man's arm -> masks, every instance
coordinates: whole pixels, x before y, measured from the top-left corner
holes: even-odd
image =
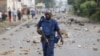
[[[40,19],[37,25],[37,33],[41,35],[42,33],[41,29],[40,28],[42,23],[41,19]]]
[[[60,36],[61,40],[62,45],[64,43],[63,38],[61,34],[60,30],[57,31],[58,36]]]
[[[57,31],[58,36],[60,36],[62,44],[64,43],[63,38],[61,34],[60,29],[57,22],[55,20],[55,31]]]

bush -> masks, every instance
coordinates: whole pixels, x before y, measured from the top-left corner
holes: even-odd
[[[96,2],[92,1],[87,1],[83,3],[80,5],[81,12],[83,17],[84,16],[89,16],[87,17],[91,16],[92,12],[93,13],[94,10],[95,12]]]
[[[90,17],[91,19],[96,21],[100,21],[100,9],[97,9],[97,12],[95,13]]]

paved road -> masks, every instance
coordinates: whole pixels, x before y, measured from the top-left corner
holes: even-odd
[[[100,26],[99,24],[85,23],[84,22],[84,26],[81,26],[77,24],[72,23],[72,25],[67,24],[68,19],[70,18],[83,19],[83,18],[71,16],[69,15],[67,15],[64,20],[63,16],[61,19],[58,20],[58,21],[60,25],[61,30],[65,33],[64,34],[68,33],[68,36],[70,37],[66,38],[66,35],[63,36],[65,37],[64,40],[65,42],[63,46],[61,48],[58,44],[55,48],[55,56],[100,56],[100,33],[98,31],[100,30]],[[31,20],[27,21],[29,22],[24,23],[19,26],[18,25],[15,29],[11,29],[10,32],[6,32],[6,33],[0,36],[0,56],[42,56],[42,52],[41,43],[33,43],[33,40],[36,40],[34,41],[39,42],[40,37],[36,32],[36,24],[38,20],[39,19],[35,20],[37,19],[33,20],[35,19]],[[28,25],[31,27],[26,26]]]

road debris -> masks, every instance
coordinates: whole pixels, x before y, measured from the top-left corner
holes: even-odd
[[[40,56],[42,53],[42,51],[37,51]]]
[[[37,44],[35,43],[40,43],[40,40],[39,39],[35,39],[34,38],[33,43]]]
[[[0,51],[0,55],[6,55],[11,54],[15,51],[14,50],[10,50],[8,51]]]
[[[76,27],[73,29],[77,30],[81,30],[81,28],[80,27]]]
[[[11,40],[8,38],[2,38],[2,40]]]
[[[89,31],[89,29],[88,28],[84,28],[85,31]]]
[[[81,48],[83,46],[79,45],[78,44],[78,48]]]
[[[30,40],[25,41],[28,43],[30,43]]]
[[[98,51],[98,48],[97,47],[93,47],[94,52],[95,51]]]
[[[97,42],[100,42],[100,39],[97,39]]]

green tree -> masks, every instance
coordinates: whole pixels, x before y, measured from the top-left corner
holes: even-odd
[[[80,15],[81,16],[85,16],[89,17],[93,19],[100,20],[100,15],[99,17],[100,13],[100,0],[73,0],[71,4],[73,5],[74,13]]]
[[[83,3],[80,5],[81,12],[82,10],[82,15],[85,16],[89,16],[87,17],[91,16],[95,11],[96,9],[96,2],[92,1],[88,1]]]

